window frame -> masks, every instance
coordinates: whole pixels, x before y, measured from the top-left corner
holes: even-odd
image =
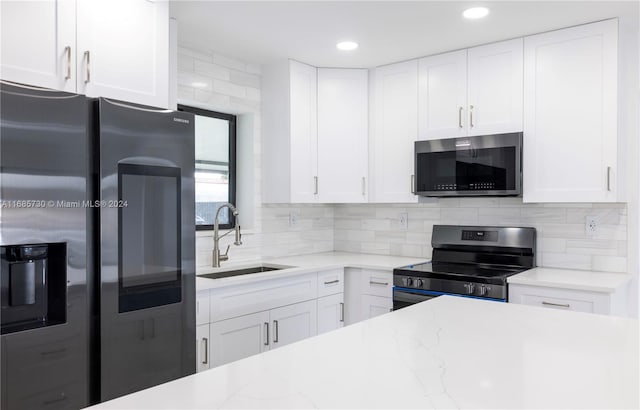
[[[232,114],[228,114],[186,105],[178,104],[178,111],[182,111],[191,113],[197,115],[225,120],[229,121],[229,196],[228,201],[236,206],[236,161],[236,139],[237,137],[236,132],[237,116]],[[196,231],[208,231],[214,229],[214,224],[195,224]],[[231,217],[228,224],[219,224],[219,229],[231,229],[235,228],[235,218]]]

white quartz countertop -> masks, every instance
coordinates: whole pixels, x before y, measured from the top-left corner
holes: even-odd
[[[507,280],[509,284],[517,284],[567,289],[591,291],[612,293],[624,286],[628,284],[631,279],[631,275],[623,273],[616,273],[576,270],[549,268],[535,268],[509,277]]]
[[[427,261],[427,259],[421,258],[341,252],[326,252],[288,257],[268,258],[251,262],[233,263],[225,263],[219,268],[201,268],[197,270],[197,275],[245,268],[262,264],[266,266],[285,267],[284,269],[223,278],[212,279],[196,277],[196,286],[197,290],[211,289],[276,278],[283,278],[289,276],[297,275],[307,272],[314,272],[328,269],[349,267],[356,268],[390,270],[394,268]]]
[[[639,408],[639,328],[637,320],[581,313],[542,309],[529,306],[443,296],[331,332],[101,404],[95,409],[334,408],[600,408]]]

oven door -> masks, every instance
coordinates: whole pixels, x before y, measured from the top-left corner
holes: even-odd
[[[416,141],[415,146],[415,159],[416,191],[418,195],[439,197],[448,196],[515,196],[521,194],[521,157],[522,133],[510,133],[491,135],[424,141]]]
[[[422,290],[416,290],[405,288],[394,288],[393,293],[393,311],[434,298],[441,295],[443,294],[439,292],[424,291]]]

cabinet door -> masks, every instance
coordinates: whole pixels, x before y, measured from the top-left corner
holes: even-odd
[[[524,41],[524,107],[523,200],[527,202],[616,202],[617,135],[617,20],[607,20],[600,22],[526,37]]]
[[[466,117],[467,69],[467,50],[462,50],[453,52],[419,59],[419,139],[424,140],[465,136],[467,131]]]
[[[334,330],[344,326],[344,294],[340,293],[324,297],[317,299],[317,309],[318,313],[317,324],[317,333],[319,334]]]
[[[368,148],[368,69],[318,69],[318,180],[319,200],[325,203],[350,203],[367,202]]]
[[[401,203],[416,202],[418,197],[414,193],[414,142],[418,137],[418,60],[413,60],[377,68],[375,72],[375,128],[370,143],[370,150],[374,165],[370,171],[370,180],[371,191],[369,198],[370,202],[387,203],[397,202]]]
[[[318,170],[317,157],[318,153],[317,126],[317,68],[293,61],[289,61],[290,77],[290,124],[291,202],[296,203],[317,202],[317,182]]]
[[[210,368],[210,352],[211,348],[209,332],[209,324],[204,324],[196,327],[196,346],[197,358],[196,371],[199,372]]]
[[[76,90],[75,66],[76,56],[76,39],[75,0],[59,0],[55,1],[0,1],[1,40],[0,79],[31,85],[73,92]]]
[[[211,367],[215,367],[263,352],[269,349],[269,312],[266,311],[225,320],[210,324],[210,334],[211,342],[210,353]]]
[[[157,107],[168,107],[169,69],[169,28],[168,1],[127,0],[125,8],[124,3],[111,0],[78,0],[77,7],[78,70],[77,83],[78,92],[94,97],[100,96]]]
[[[308,338],[317,334],[317,303],[315,299],[309,301],[295,304],[274,309],[270,311],[271,327],[271,334],[270,336],[273,348],[283,346],[301,340]]]
[[[521,38],[468,49],[468,135],[482,135],[522,131],[523,83],[523,40]]]
[[[367,295],[363,295],[361,301],[361,319],[363,320],[375,317],[392,311],[393,305],[392,298],[377,296]]]

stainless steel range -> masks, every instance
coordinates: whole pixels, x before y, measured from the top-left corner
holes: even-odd
[[[403,267],[394,269],[394,281],[393,298],[394,310],[442,295],[448,295],[477,298],[505,302],[508,297],[507,277],[531,268],[535,267],[536,235],[536,228],[435,225],[433,229],[432,240],[433,253],[431,262]]]

